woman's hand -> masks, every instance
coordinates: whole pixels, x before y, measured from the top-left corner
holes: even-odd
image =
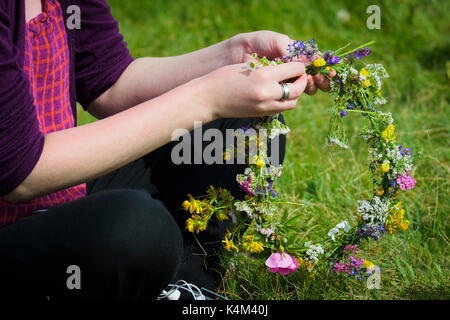
[[[239,34],[230,39],[233,48],[232,57],[233,63],[240,63],[252,60],[252,53],[257,53],[260,57],[265,56],[270,59],[279,58],[287,55],[287,46],[294,41],[286,35],[271,31],[257,31],[255,32]],[[307,83],[305,93],[310,95],[315,94],[318,88],[324,91],[330,91],[330,84],[328,79],[321,74],[313,76],[307,74]],[[307,59],[301,60],[306,64],[308,64]]]
[[[291,62],[278,65],[263,67],[252,71],[248,69],[247,64],[242,63],[223,67],[199,79],[202,83],[202,96],[201,101],[212,108],[210,110],[215,118],[248,117],[257,117],[275,114],[287,110],[295,108],[298,98],[305,90],[307,83],[307,77],[304,64],[300,62]],[[290,91],[289,99],[281,101],[282,91],[280,82],[294,77],[298,78],[294,83],[287,83]]]

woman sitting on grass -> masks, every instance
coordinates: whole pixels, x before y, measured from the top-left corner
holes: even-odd
[[[239,128],[249,123],[253,117],[275,114],[295,107],[302,92],[313,94],[318,88],[328,90],[328,82],[322,77],[307,77],[303,62],[293,62],[248,72],[245,62],[249,61],[253,52],[272,59],[283,55],[290,41],[286,35],[268,31],[241,34],[201,50],[175,57],[133,59],[104,0],[77,0],[81,15],[80,29],[68,28],[70,0],[30,0],[14,1],[0,0],[0,226],[0,271],[4,276],[0,283],[0,294],[5,297],[60,298],[155,298],[170,281],[183,279],[210,289],[215,289],[219,269],[213,251],[221,246],[219,241],[226,230],[216,225],[196,239],[183,231],[185,215],[177,212],[187,192],[198,195],[211,184],[218,184],[243,197],[242,192],[235,187],[235,175],[243,169],[238,165],[174,165],[171,160],[171,133],[178,128],[192,130],[196,121],[201,121],[205,128]],[[76,101],[100,120],[76,128]],[[296,81],[288,84],[289,98],[281,100],[282,92],[280,82],[298,76]],[[71,280],[71,270],[79,270],[79,280]]]

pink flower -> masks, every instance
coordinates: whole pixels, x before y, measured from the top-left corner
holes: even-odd
[[[345,268],[344,264],[337,263],[334,265],[335,271],[336,273],[343,272],[344,272],[344,266]]]
[[[243,175],[239,174],[236,177],[236,179],[240,187],[250,196],[255,196],[254,192],[252,190],[252,184],[251,186],[252,180],[252,174],[249,175],[246,180],[242,179]]]
[[[265,265],[270,268],[270,272],[275,273],[277,272],[282,275],[286,275],[295,271],[298,269],[298,264],[297,260],[293,257],[286,253],[277,252],[274,253],[266,260]]]
[[[404,174],[399,176],[396,181],[399,185],[400,189],[403,191],[406,189],[411,190],[414,186],[416,184],[416,180],[411,177],[408,171],[404,171],[406,172]]]

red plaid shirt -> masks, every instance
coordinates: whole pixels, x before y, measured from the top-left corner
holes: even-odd
[[[45,134],[74,127],[75,122],[70,102],[69,82],[69,52],[67,38],[62,11],[57,0],[46,0],[41,14],[26,24],[25,38],[24,73],[28,76],[41,132]],[[15,222],[18,218],[30,215],[35,211],[77,199],[86,195],[86,184],[80,184],[24,203],[16,204],[10,203],[0,198],[0,226]]]

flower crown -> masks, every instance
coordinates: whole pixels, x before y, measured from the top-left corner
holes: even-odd
[[[226,250],[264,256],[265,264],[271,272],[285,275],[302,268],[313,276],[319,264],[327,264],[333,273],[354,276],[360,279],[380,270],[371,261],[356,257],[362,240],[371,238],[377,241],[382,236],[407,229],[409,225],[399,194],[403,191],[412,189],[417,182],[410,175],[413,168],[413,150],[397,143],[392,113],[376,110],[387,101],[382,94],[382,81],[389,77],[382,64],[366,64],[358,69],[356,64],[362,64],[360,60],[371,53],[371,42],[350,50],[345,47],[332,51],[320,52],[316,40],[307,41],[295,41],[287,47],[288,54],[280,59],[270,60],[253,53],[254,60],[247,63],[250,70],[300,59],[307,62],[306,72],[311,75],[322,74],[330,80],[333,103],[330,109],[331,118],[326,143],[330,146],[336,145],[343,148],[350,148],[344,125],[346,117],[352,114],[361,116],[366,123],[359,135],[368,143],[368,167],[373,183],[373,199],[358,201],[356,212],[358,219],[357,225],[353,226],[346,221],[341,222],[331,229],[323,240],[300,242],[296,240],[299,232],[293,225],[300,218],[300,214],[279,217],[279,205],[299,205],[303,204],[279,201],[275,183],[282,173],[282,166],[271,165],[267,152],[267,146],[257,138],[257,156],[247,158],[248,166],[243,173],[237,175],[236,181],[247,194],[244,200],[235,199],[227,189],[210,186],[205,197],[193,198],[190,194],[181,206],[192,215],[186,222],[186,228],[194,234],[206,229],[209,221],[215,217],[218,221],[229,220],[231,226],[222,242]],[[263,131],[269,139],[289,132],[289,128],[279,120],[277,115],[258,118],[250,127],[259,132]],[[236,155],[236,149],[224,151],[225,159]]]

